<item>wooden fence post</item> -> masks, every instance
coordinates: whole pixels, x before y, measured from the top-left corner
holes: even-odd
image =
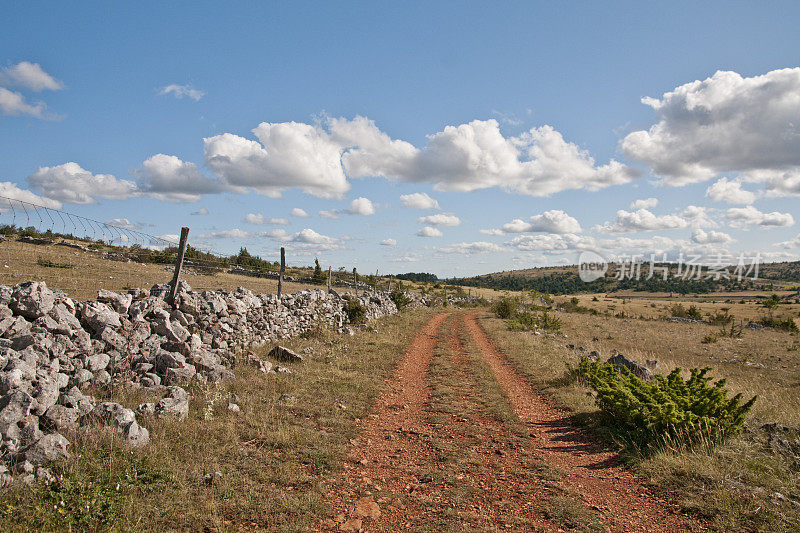
[[[388,284],[388,292],[390,292],[391,293],[392,277],[389,277]]]
[[[327,285],[328,293],[330,293],[332,285],[332,268],[333,267],[329,266],[328,273]]]
[[[357,275],[357,270],[355,266],[353,269],[353,283],[354,287],[355,295],[358,296]]]
[[[278,285],[278,291],[277,293],[279,299],[282,293],[282,286],[284,277],[285,267],[285,248],[281,246],[280,251],[280,267]]]
[[[189,227],[182,227],[181,232],[178,252],[175,266],[173,279],[169,294],[169,303],[174,307],[178,284],[186,249],[189,230]]]

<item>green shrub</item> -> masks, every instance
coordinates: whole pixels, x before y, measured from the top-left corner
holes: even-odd
[[[699,442],[714,443],[739,432],[745,421],[745,416],[756,400],[756,396],[741,405],[741,394],[728,398],[724,378],[711,384],[711,378],[706,375],[710,369],[692,369],[688,380],[682,379],[680,369],[676,368],[666,377],[657,375],[653,381],[645,382],[625,369],[619,370],[609,363],[591,362],[583,357],[576,373],[597,392],[596,401],[601,410],[611,417],[624,434],[622,439],[645,450],[676,440],[690,445]]]
[[[401,310],[408,306],[412,302],[411,298],[406,295],[404,291],[397,289],[391,290],[390,297],[395,304],[398,310]]]
[[[545,311],[538,315],[528,311],[514,313],[513,317],[507,320],[507,325],[510,330],[525,331],[536,329],[542,329],[555,331],[559,331],[562,325],[560,320],[556,317],[550,315]]]
[[[704,344],[712,344],[718,342],[718,338],[716,335],[712,334],[708,334],[702,339],[701,343]]]
[[[691,305],[687,310],[681,303],[676,303],[671,306],[670,310],[671,316],[675,317],[684,318],[690,318],[696,320],[702,320],[702,315],[699,309],[695,305]]]
[[[359,300],[358,301],[355,297],[345,301],[344,310],[347,315],[349,323],[356,325],[364,323],[366,320],[366,310]]]
[[[791,332],[796,333],[798,332],[798,327],[794,320],[790,317],[784,319],[769,317],[765,317],[759,320],[759,324],[760,324],[766,327],[771,327],[776,329],[780,329]]]
[[[508,296],[505,296],[495,301],[492,306],[492,310],[500,319],[509,319],[516,313],[519,303],[517,298]]]

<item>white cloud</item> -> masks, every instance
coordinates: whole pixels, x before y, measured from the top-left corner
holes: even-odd
[[[607,222],[601,226],[596,226],[594,230],[604,233],[630,233],[634,232],[686,228],[689,224],[685,219],[677,215],[668,215],[658,216],[645,209],[640,209],[633,212],[622,210],[617,211],[616,218],[613,223]]]
[[[198,239],[246,239],[255,236],[256,234],[242,230],[238,228],[232,228],[234,229],[212,232],[198,235]]]
[[[506,251],[506,249],[496,244],[483,241],[479,241],[475,242],[467,242],[451,244],[445,247],[439,248],[439,251],[450,254],[455,253],[464,255],[468,255],[480,253],[499,252]]]
[[[742,189],[741,180],[735,179],[729,180],[724,177],[718,180],[706,189],[706,196],[713,201],[720,202],[725,202],[731,204],[743,204],[748,205],[753,203],[756,199],[755,193]]]
[[[684,218],[689,226],[694,228],[705,227],[717,227],[719,224],[712,219],[706,208],[692,205],[688,205],[679,215]]]
[[[366,216],[375,214],[375,209],[371,201],[364,197],[359,197],[352,201],[348,210],[349,214],[358,215],[362,215]]]
[[[562,235],[550,234],[544,234],[542,235],[523,235],[515,237],[505,244],[524,251],[560,252],[574,250],[585,250],[594,249],[598,246],[593,238],[574,234],[566,234]]]
[[[653,197],[645,199],[638,199],[630,204],[630,208],[635,210],[642,209],[652,209],[658,205],[658,199]]]
[[[727,244],[734,241],[732,237],[725,233],[711,230],[707,232],[702,229],[695,229],[692,234],[691,240],[698,244]]]
[[[340,198],[350,187],[346,177],[361,178],[377,176],[411,182],[430,182],[439,190],[470,191],[499,186],[510,192],[540,196],[545,196],[568,189],[584,189],[595,190],[612,185],[626,183],[639,177],[639,173],[614,160],[599,167],[587,152],[568,142],[550,126],[535,128],[516,137],[503,137],[496,120],[475,121],[457,126],[450,126],[430,136],[424,150],[401,140],[393,140],[367,118],[358,116],[351,120],[328,118],[322,126],[299,123],[262,123],[252,131],[261,143],[227,133],[204,139],[206,162],[221,180],[234,186],[251,188],[267,196],[278,197],[285,188],[296,187],[307,193],[326,198]]]
[[[417,231],[416,235],[422,237],[440,237],[444,234],[438,229],[430,226],[426,226]]]
[[[138,229],[139,226],[126,218],[116,218],[105,221],[105,224],[123,229],[133,230]]]
[[[62,209],[62,203],[56,200],[40,196],[26,189],[19,188],[18,185],[12,182],[0,182],[0,196],[6,197],[0,200],[0,212],[7,210],[9,207],[20,208],[19,204],[16,204],[5,199],[6,198],[26,202],[53,209]]]
[[[336,210],[321,210],[317,213],[321,218],[330,219],[338,219],[339,217],[339,212]]]
[[[196,211],[189,213],[192,215],[200,215],[200,216],[209,214],[209,210],[206,207],[202,207]]]
[[[478,231],[481,234],[495,236],[501,236],[505,235],[505,231],[498,229],[482,229]]]
[[[387,238],[380,241],[380,245],[385,246],[394,246],[398,245],[396,240],[391,238]]]
[[[284,189],[297,187],[306,193],[325,198],[340,198],[350,188],[341,165],[340,148],[322,128],[301,123],[269,123],[263,122],[252,131],[261,143],[227,133],[204,139],[206,163],[221,180],[234,186],[250,188],[269,197],[278,198]]]
[[[774,246],[782,247],[787,249],[800,248],[800,233],[799,235],[793,239],[789,241],[779,242],[774,244]]]
[[[659,98],[644,98],[642,102],[656,110],[656,123],[647,131],[636,131],[626,136],[620,144],[627,157],[644,162],[669,185],[683,185],[711,179],[723,173],[735,172],[742,173],[765,171],[781,172],[800,167],[800,137],[797,133],[797,126],[800,122],[800,106],[797,101],[800,90],[800,67],[771,71],[763,75],[747,78],[731,71],[718,71],[710,78],[681,85]]]
[[[32,63],[27,61],[23,61],[15,65],[3,69],[0,73],[0,83],[25,87],[36,92],[39,92],[45,89],[52,90],[58,90],[63,89],[63,84],[45,72],[38,63]]]
[[[262,214],[258,214],[248,213],[245,217],[244,222],[255,225],[289,225],[289,220],[285,218],[267,218]]]
[[[449,214],[438,214],[426,216],[418,218],[418,223],[423,224],[427,224],[435,226],[454,227],[461,224],[461,220],[453,214],[447,213]]]
[[[582,230],[578,221],[561,210],[551,210],[543,213],[529,217],[528,222],[521,219],[515,219],[509,223],[504,224],[502,227],[502,233],[525,233],[540,232],[560,234],[573,233],[580,233]]]
[[[393,258],[389,261],[400,263],[405,263],[416,262],[420,259],[416,256],[411,254],[407,254],[405,255]]]
[[[40,167],[36,172],[28,177],[28,184],[43,195],[66,203],[79,204],[97,203],[96,198],[124,199],[137,195],[137,185],[130,181],[117,179],[113,175],[103,174],[94,174],[80,167],[77,163],[70,162],[51,167]]]
[[[143,193],[158,199],[179,202],[190,202],[199,201],[203,194],[214,194],[227,189],[224,185],[203,175],[194,163],[183,161],[177,157],[159,153],[149,158],[143,162],[141,168],[133,172],[139,181],[139,190]]]
[[[0,87],[0,109],[4,115],[16,116],[25,115],[30,115],[39,118],[46,118],[45,114],[46,106],[43,102],[39,102],[33,105],[27,103],[24,96],[20,93]]]
[[[311,216],[304,210],[300,208],[295,207],[290,211],[290,215],[294,217],[303,218],[307,218]]]
[[[204,91],[195,88],[190,85],[183,85],[171,84],[162,88],[159,92],[160,95],[171,95],[181,100],[184,96],[192,99],[198,101],[205,95]]]
[[[767,195],[771,197],[800,196],[800,168],[793,168],[783,171],[758,171],[748,172],[746,175],[749,181],[763,181]]]
[[[794,222],[793,216],[789,213],[782,213],[778,212],[764,213],[752,206],[740,208],[732,208],[728,209],[725,216],[731,221],[731,225],[737,227],[751,226],[770,227],[785,227],[792,226]]]
[[[406,195],[401,195],[400,198],[401,202],[404,207],[416,209],[440,209],[439,202],[425,193],[413,193]]]

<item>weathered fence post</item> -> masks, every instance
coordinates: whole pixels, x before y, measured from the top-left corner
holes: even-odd
[[[284,277],[285,265],[285,248],[281,246],[280,251],[280,267],[278,283],[278,289],[277,293],[279,299],[282,293],[282,286]]]
[[[332,268],[330,265],[328,271],[327,287],[328,293],[330,293],[332,286]]]
[[[173,279],[169,294],[169,303],[174,306],[175,302],[175,298],[177,291],[178,284],[186,249],[189,230],[189,227],[182,227],[181,232],[178,252],[175,266]]]
[[[357,295],[358,297],[357,275],[357,270],[355,266],[353,269],[353,285],[356,297]]]
[[[390,292],[391,293],[392,277],[389,277],[388,284],[388,292]]]

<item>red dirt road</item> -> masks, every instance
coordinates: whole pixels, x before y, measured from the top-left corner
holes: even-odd
[[[329,503],[337,518],[319,524],[322,531],[478,530],[551,531],[568,529],[549,519],[545,507],[556,483],[559,494],[568,494],[601,524],[614,531],[675,531],[698,530],[703,527],[679,514],[675,506],[651,493],[636,476],[619,464],[614,452],[594,434],[575,425],[566,411],[553,407],[523,379],[505,356],[499,352],[477,321],[475,313],[443,313],[435,315],[414,339],[399,363],[394,377],[376,403],[372,414],[363,421],[359,437],[353,440],[346,466],[329,493]],[[458,336],[469,337],[507,397],[511,408],[529,433],[528,444],[521,446],[504,424],[480,410],[479,389]],[[446,384],[451,410],[440,397],[432,398],[431,361],[446,351],[448,367],[438,363],[434,386]],[[525,468],[538,462],[563,473],[554,481],[544,481]],[[468,461],[440,460],[443,446]],[[442,368],[451,368],[451,376],[441,376]]]

